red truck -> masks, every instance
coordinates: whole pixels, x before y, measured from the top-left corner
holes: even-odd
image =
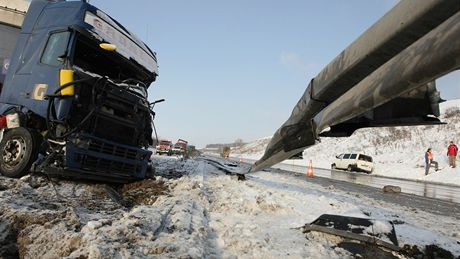
[[[188,141],[186,141],[182,139],[178,139],[178,140],[174,146],[172,150],[172,153],[176,155],[185,155],[186,151],[187,151],[187,147]]]
[[[162,155],[163,154],[167,154],[169,157],[172,153],[172,142],[168,140],[160,140],[159,144],[156,147],[156,154]]]

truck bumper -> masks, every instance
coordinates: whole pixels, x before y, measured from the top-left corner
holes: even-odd
[[[147,150],[117,143],[98,138],[93,136],[81,134],[79,137],[67,142],[66,146],[65,165],[63,168],[50,167],[49,173],[81,179],[95,180],[107,182],[111,182],[124,183],[144,179],[149,169],[149,163],[152,152]]]

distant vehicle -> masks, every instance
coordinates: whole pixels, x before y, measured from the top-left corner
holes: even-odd
[[[193,145],[188,145],[187,143],[186,152],[186,157],[192,156],[196,156],[198,155],[198,151],[197,151],[195,146]]]
[[[177,144],[177,143],[173,146],[172,150],[172,154],[175,155],[181,155],[183,152],[182,148],[182,144]]]
[[[343,169],[349,171],[360,171],[365,172],[369,174],[372,173],[374,165],[373,164],[373,160],[371,156],[365,155],[361,153],[348,153],[344,154],[339,154],[331,165],[332,170],[333,169]]]
[[[165,154],[169,156],[172,154],[172,142],[168,140],[160,140],[159,144],[156,147],[156,154],[163,155],[161,154]]]
[[[188,141],[186,141],[182,139],[178,139],[178,140],[172,149],[172,154],[177,155],[185,155],[187,151],[187,147]]]

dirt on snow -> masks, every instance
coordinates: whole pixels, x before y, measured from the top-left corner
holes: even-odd
[[[136,205],[153,205],[159,196],[167,194],[169,187],[161,177],[150,179],[120,186],[110,186],[102,184],[77,182],[60,180],[52,183],[43,177],[24,177],[20,179],[11,179],[0,176],[0,258],[56,258],[65,257],[80,258],[93,257],[82,248],[91,246],[89,240],[85,237],[84,232],[95,230],[105,225],[110,226],[120,219]],[[123,198],[124,203],[113,197],[114,192]]]
[[[398,207],[387,209],[388,205],[363,196],[299,180],[292,176],[268,172],[260,172],[251,176],[245,181],[238,181],[215,166],[216,161],[206,162],[206,158],[186,160],[156,157],[154,164],[156,172],[154,178],[123,185],[112,185],[28,176],[16,180],[0,176],[0,258],[207,258],[395,258],[455,258],[450,252],[436,247],[406,246],[400,254],[370,249],[366,246],[350,246],[349,241],[319,233],[303,234],[299,227],[325,213],[378,217],[392,219],[410,220],[415,214],[408,208]],[[399,237],[403,243],[432,244],[432,239],[458,256],[460,252],[456,234],[458,227],[452,227],[451,218],[444,217],[444,223],[427,227],[443,232],[438,234],[416,228],[419,234],[414,237],[412,225],[400,223],[405,227]],[[420,212],[418,216],[424,225],[433,215]],[[431,239],[423,240],[428,234]]]

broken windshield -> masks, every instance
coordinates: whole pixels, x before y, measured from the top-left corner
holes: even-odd
[[[100,10],[98,10],[96,15],[90,12],[85,13],[84,21],[93,27],[92,32],[96,34],[96,37],[103,42],[107,42],[117,46],[117,53],[125,57],[126,59],[134,61],[155,75],[158,74],[158,69],[156,59],[153,54],[141,41],[137,40],[135,36],[125,29],[114,20]]]
[[[147,86],[143,83],[149,80],[134,64],[128,61],[116,53],[104,50],[100,48],[97,42],[80,33],[77,33],[74,55],[73,56],[73,64],[83,70],[102,76],[107,76],[115,82],[140,94],[146,97],[146,90]]]

